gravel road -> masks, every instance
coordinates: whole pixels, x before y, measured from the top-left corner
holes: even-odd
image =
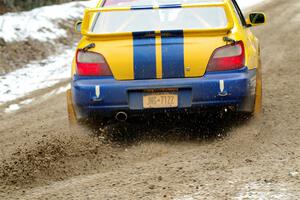
[[[0,114],[0,199],[174,199],[178,200],[213,199],[300,199],[300,193],[300,46],[300,0],[274,1],[256,8],[265,12],[268,17],[268,24],[254,29],[261,42],[263,62],[263,116],[259,119],[244,119],[231,113],[217,116],[206,114],[199,116],[183,116],[173,119],[142,119],[124,124],[114,124],[106,126],[101,129],[91,126],[74,130],[68,129],[65,94],[56,95],[28,106],[12,114]]]

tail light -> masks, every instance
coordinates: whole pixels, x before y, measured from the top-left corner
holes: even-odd
[[[77,71],[78,75],[83,76],[112,76],[111,70],[110,69],[105,59],[102,55],[98,53],[85,51],[81,50],[78,50],[77,53],[76,57]]]
[[[222,47],[221,47],[215,50],[209,62],[207,67],[207,71],[219,71],[234,70],[242,68],[245,66],[245,52],[244,45],[242,41]]]

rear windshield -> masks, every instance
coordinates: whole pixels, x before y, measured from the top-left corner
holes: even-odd
[[[194,7],[192,8],[179,8],[157,9],[136,10],[120,11],[115,11],[103,12],[98,15],[95,20],[92,32],[101,34],[106,33],[136,32],[146,31],[167,30],[180,30],[193,29],[197,30],[202,29],[221,28],[225,28],[227,26],[228,22],[225,11],[223,7]]]

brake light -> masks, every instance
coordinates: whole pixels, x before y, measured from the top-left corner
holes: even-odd
[[[209,62],[207,67],[207,71],[219,71],[234,70],[242,68],[245,66],[245,52],[244,45],[242,41],[241,41],[234,44],[227,45],[219,48],[215,50]]]
[[[111,70],[110,69],[105,59],[102,55],[98,53],[85,51],[81,50],[78,50],[77,53],[76,57],[77,71],[78,75],[83,76],[112,76]]]

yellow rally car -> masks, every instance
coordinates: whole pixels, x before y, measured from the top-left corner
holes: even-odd
[[[128,115],[139,115],[147,113],[166,112],[197,112],[210,108],[229,108],[239,112],[259,113],[261,109],[262,83],[259,41],[251,32],[250,27],[265,23],[265,17],[264,13],[252,13],[245,19],[236,1],[232,0],[104,0],[99,2],[97,8],[86,9],[83,21],[76,23],[76,30],[81,32],[82,37],[72,64],[72,77],[71,90],[67,92],[69,119],[72,121],[97,115],[104,118],[115,118],[119,120],[126,120]]]

